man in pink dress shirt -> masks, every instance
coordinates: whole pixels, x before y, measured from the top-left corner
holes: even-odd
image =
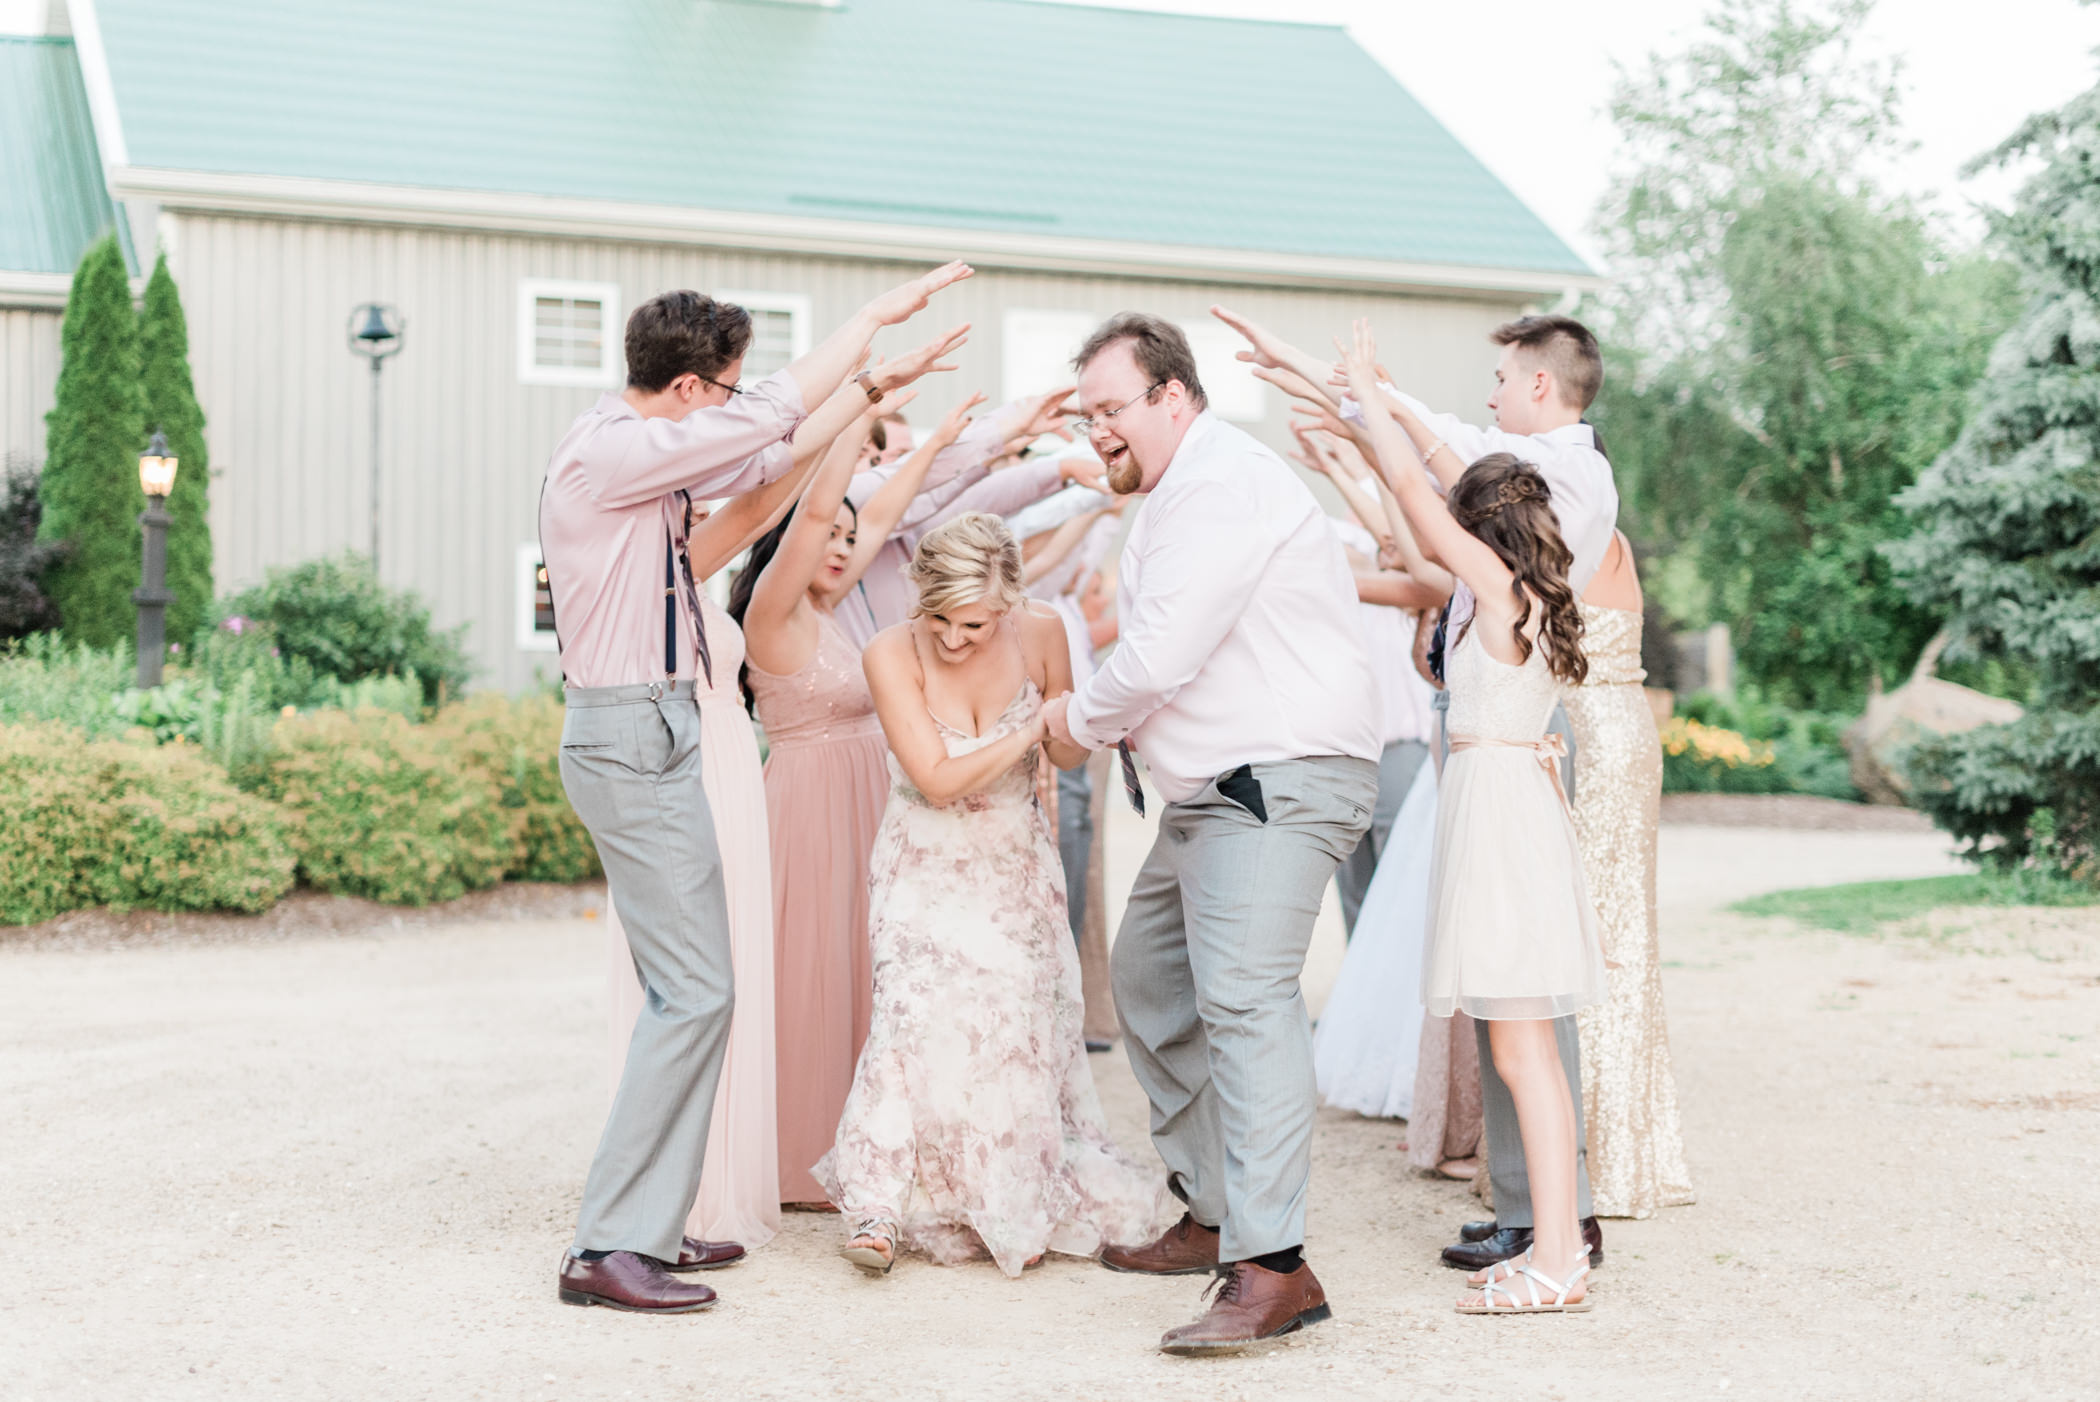
[[[627,387],[586,409],[554,450],[541,494],[540,525],[567,698],[559,764],[566,794],[594,840],[645,992],[625,1068],[585,1184],[575,1239],[557,1273],[561,1301],[665,1314],[707,1308],[715,1292],[671,1273],[732,1263],[743,1248],[685,1239],[682,1226],[697,1190],[734,995],[721,866],[702,780],[694,678],[712,669],[684,544],[689,500],[738,494],[781,476],[793,465],[789,439],[800,428],[815,442],[828,441],[884,393],[923,374],[968,328],[856,376],[867,399],[834,393],[863,360],[876,330],[909,319],[938,290],[971,273],[956,262],[881,296],[800,360],[750,386],[740,382],[752,326],[745,310],[687,291],[665,293],[638,307],[626,327]]]
[[[1274,452],[1209,412],[1184,333],[1165,319],[1127,312],[1095,331],[1079,356],[1082,421],[1117,493],[1149,492],[1131,527],[1119,570],[1120,643],[1084,686],[1044,707],[1051,735],[1094,749],[1118,747],[1134,802],[1139,797],[1128,746],[1142,752],[1164,804],[1157,839],[1134,884],[1111,956],[1113,985],[1131,1064],[1151,1103],[1153,1138],[1188,1213],[1153,1244],[1102,1253],[1110,1269],[1158,1274],[1224,1273],[1206,1316],[1165,1334],[1160,1348],[1176,1355],[1234,1351],[1329,1318],[1323,1290],[1302,1256],[1315,1098],[1310,1029],[1298,982],[1324,888],[1371,823],[1381,746],[1373,675],[1365,647],[1351,569],[1310,490]]]

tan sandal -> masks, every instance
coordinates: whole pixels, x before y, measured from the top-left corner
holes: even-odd
[[[869,1218],[860,1222],[852,1239],[839,1252],[842,1257],[864,1271],[877,1276],[886,1276],[892,1269],[899,1251],[900,1228],[892,1218]],[[864,1241],[872,1244],[859,1245]]]

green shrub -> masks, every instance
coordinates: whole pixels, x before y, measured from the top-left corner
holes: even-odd
[[[367,708],[352,714],[334,710],[284,717],[274,729],[274,747],[258,783],[258,792],[283,804],[297,822],[292,835],[302,880],[321,890],[401,904],[422,904],[449,899],[499,881],[513,859],[515,843],[497,784],[472,767],[453,763],[433,728],[413,725],[400,715]]]
[[[136,667],[129,644],[100,648],[69,644],[58,634],[48,633],[29,636],[0,650],[0,723],[55,721],[74,726],[92,736],[121,736],[131,723],[112,709],[111,698],[132,684]]]
[[[259,911],[272,905],[292,884],[294,859],[283,816],[273,805],[237,791],[218,768],[186,743],[157,746],[143,740],[93,740],[68,725],[0,725],[0,790],[8,794],[8,821],[0,826],[0,921],[29,923],[82,907]]]
[[[223,602],[226,618],[266,623],[288,668],[302,661],[314,675],[350,682],[368,677],[413,675],[421,680],[426,705],[463,693],[472,673],[463,651],[464,626],[445,632],[433,631],[428,610],[412,591],[389,589],[376,579],[367,561],[351,553],[269,572],[263,584]]]
[[[534,881],[575,882],[599,876],[603,873],[591,838],[567,800],[558,769],[563,704],[539,693],[515,700],[486,693],[443,710],[430,727],[441,736],[455,763],[474,769],[496,785],[512,825],[515,852],[505,876]]]
[[[66,547],[61,543],[37,539],[43,509],[38,493],[39,476],[34,461],[10,452],[0,464],[0,639],[18,638],[58,627],[58,608],[43,591],[43,578],[61,563]]]

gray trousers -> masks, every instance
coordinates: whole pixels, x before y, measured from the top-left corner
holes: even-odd
[[[1089,870],[1095,829],[1091,810],[1092,786],[1085,765],[1073,769],[1057,771],[1058,846],[1065,879],[1069,926],[1076,942],[1080,939],[1085,917]]]
[[[1221,1229],[1221,1261],[1230,1262],[1302,1245],[1316,1097],[1310,1026],[1298,983],[1323,893],[1337,866],[1368,828],[1376,796],[1377,766],[1369,760],[1328,756],[1252,765],[1266,822],[1212,783],[1191,800],[1164,805],[1157,838],[1134,883],[1111,956],[1112,985],[1132,1067],[1150,1102],[1153,1140],[1169,1171],[1169,1183],[1197,1221]]]
[[[1369,831],[1337,871],[1336,882],[1347,936],[1352,936],[1362,903],[1372,881],[1392,827],[1423,762],[1428,758],[1429,748],[1425,741],[1401,740],[1386,745],[1381,755],[1377,798]]]
[[[1531,1228],[1535,1224],[1528,1175],[1513,1098],[1491,1059],[1488,1022],[1475,1020],[1481,1074],[1487,1156],[1496,1222],[1503,1227]],[[1578,1218],[1593,1216],[1591,1186],[1588,1173],[1578,1025],[1574,1015],[1554,1020],[1556,1040],[1573,1103],[1577,1149]],[[1564,736],[1569,752],[1562,766],[1562,779],[1571,804],[1575,793],[1575,742],[1563,708],[1555,706],[1547,730]],[[1443,754],[1449,742],[1443,726],[1449,706],[1449,692],[1439,691],[1433,704],[1439,718],[1439,754]]]
[[[722,873],[709,806],[702,786],[700,718],[689,683],[569,690],[559,765],[567,797],[594,840],[643,990],[643,1002],[614,1101],[585,1183],[575,1239],[575,1250],[624,1250],[675,1261],[701,1175],[711,1113],[726,1048],[733,1003],[732,963]]]

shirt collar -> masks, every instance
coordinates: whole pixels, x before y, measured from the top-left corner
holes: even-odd
[[[1596,437],[1593,427],[1584,421],[1566,425],[1536,436],[1546,441],[1577,447],[1595,449]]]

